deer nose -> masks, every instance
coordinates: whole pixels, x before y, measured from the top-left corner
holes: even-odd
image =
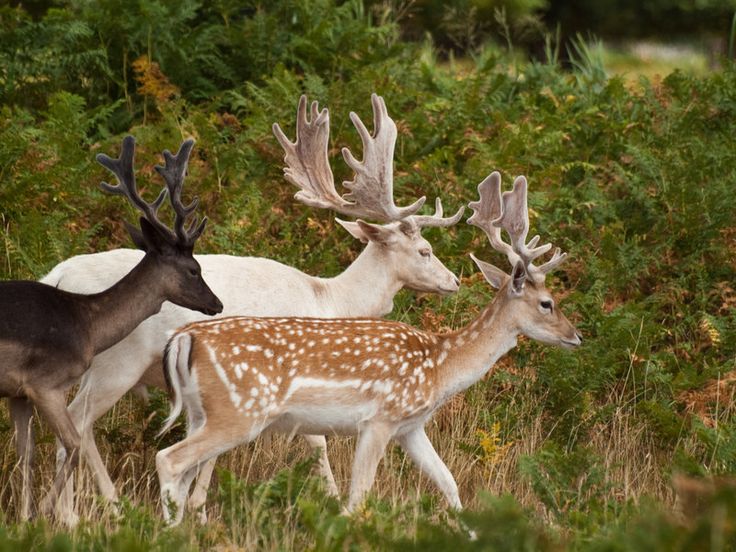
[[[582,344],[583,340],[583,337],[581,333],[576,331],[576,336],[581,344]]]
[[[453,275],[453,282],[456,287],[459,287],[460,285],[460,281],[458,277]]]

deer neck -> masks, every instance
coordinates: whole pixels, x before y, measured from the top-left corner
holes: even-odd
[[[445,400],[451,396],[466,389],[482,378],[498,360],[516,345],[519,333],[514,324],[508,319],[506,304],[500,291],[495,300],[483,310],[475,320],[459,331],[440,336],[437,343],[438,386],[441,397]]]
[[[386,255],[379,246],[371,242],[344,272],[329,280],[332,296],[336,311],[336,317],[382,317],[393,311],[393,298],[403,286],[396,273],[395,269]]]
[[[111,287],[101,293],[85,296],[88,308],[92,346],[96,354],[114,345],[133,331],[142,321],[159,312],[162,304],[165,300],[163,281],[157,271],[156,262],[148,253],[129,273]]]

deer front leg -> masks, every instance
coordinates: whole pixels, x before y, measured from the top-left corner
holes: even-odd
[[[383,456],[386,447],[393,434],[391,430],[387,425],[380,423],[373,423],[365,426],[358,437],[352,472],[352,478],[347,509],[350,513],[361,503],[365,495],[370,489],[373,483],[378,464]]]
[[[412,459],[421,472],[425,473],[437,486],[444,495],[447,501],[452,508],[458,509],[462,508],[457,485],[451,473],[437,453],[422,427],[415,429],[396,438],[399,444]]]
[[[82,453],[88,466],[94,477],[101,495],[110,502],[117,502],[117,490],[109,475],[95,442],[93,430],[95,421],[108,412],[127,390],[137,382],[146,365],[139,362],[126,364],[125,359],[121,357],[117,347],[113,347],[97,356],[94,361],[94,369],[86,374],[76,395],[68,407],[70,415],[83,440]],[[60,511],[72,512],[74,493],[73,480],[69,480],[60,501]],[[57,469],[61,469],[65,459],[62,446],[57,452]],[[118,369],[123,365],[127,366],[125,370]]]
[[[25,521],[33,517],[33,509],[32,490],[35,446],[32,423],[33,405],[27,398],[9,398],[9,407],[10,415],[14,425],[16,449],[22,478],[20,509],[20,521]]]
[[[330,465],[326,450],[326,438],[322,435],[305,435],[302,436],[312,449],[319,449],[318,468],[320,475],[326,480],[327,488],[327,493],[332,496],[338,496],[339,492]]]

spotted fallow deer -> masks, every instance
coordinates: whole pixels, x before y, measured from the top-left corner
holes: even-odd
[[[531,262],[551,249],[549,244],[537,248],[538,235],[526,244],[529,223],[526,197],[528,184],[522,176],[515,181],[513,191],[500,194],[500,174],[493,173],[479,185],[480,200],[470,204],[474,212],[469,222],[485,230],[495,250],[505,253],[513,268],[510,276],[492,265],[472,257],[490,284],[499,290],[493,302],[468,326],[453,333],[438,335],[397,322],[372,319],[249,318],[235,317],[191,324],[177,331],[168,342],[164,366],[174,398],[172,409],[163,431],[170,427],[184,407],[187,413],[188,431],[186,439],[159,452],[156,457],[164,515],[171,524],[181,521],[186,494],[197,468],[213,456],[253,439],[265,429],[288,433],[341,433],[358,435],[347,509],[355,508],[372,485],[377,465],[390,439],[396,439],[421,470],[435,482],[453,508],[461,508],[456,482],[425,434],[424,426],[432,413],[455,394],[469,387],[485,375],[499,358],[514,347],[520,334],[546,343],[571,348],[581,344],[579,333],[555,305],[545,285],[545,275],[565,259],[558,249],[550,260],[538,267]],[[511,244],[501,241],[500,227],[510,235]]]
[[[164,151],[165,165],[155,167],[167,183],[157,200],[149,204],[137,192],[133,168],[134,139],[129,136],[123,140],[121,156],[117,159],[98,154],[97,160],[117,177],[118,185],[102,184],[102,188],[109,193],[125,196],[144,215],[140,219],[140,229],[128,224],[128,229],[135,243],[146,253],[136,266],[109,289],[93,295],[73,294],[38,282],[20,281],[0,281],[0,395],[9,399],[23,481],[20,514],[24,520],[32,514],[31,490],[34,446],[31,421],[34,406],[63,444],[64,462],[41,506],[44,513],[49,513],[65,482],[78,464],[80,437],[66,408],[66,392],[89,367],[93,357],[121,340],[145,319],[158,312],[165,300],[210,315],[221,311],[223,306],[202,278],[199,265],[192,255],[193,246],[205,227],[206,219],[186,225],[186,220],[197,208],[197,199],[187,206],[181,202],[182,185],[193,140],[184,142],[176,156]],[[176,216],[173,231],[158,218],[157,212],[168,195]]]
[[[425,198],[407,207],[396,207],[393,198],[392,158],[398,129],[389,116],[383,99],[373,94],[374,131],[372,136],[355,113],[350,116],[363,141],[364,159],[358,163],[347,149],[343,149],[344,159],[355,172],[354,179],[346,184],[351,193],[341,196],[337,193],[328,157],[329,112],[312,103],[308,113],[307,99],[303,96],[298,103],[295,142],[288,140],[277,124],[273,130],[285,152],[285,177],[298,188],[296,199],[310,206],[332,209],[346,216],[360,216],[386,223],[337,221],[352,235],[368,245],[343,273],[333,278],[318,278],[269,259],[223,255],[196,255],[207,281],[224,303],[223,315],[280,316],[302,316],[329,318],[362,316],[379,317],[392,311],[394,295],[403,288],[448,295],[458,289],[459,281],[432,252],[432,246],[421,236],[421,229],[427,227],[446,227],[457,223],[462,214],[462,208],[451,218],[443,218],[441,203],[437,199],[437,211],[434,216],[416,215]],[[93,423],[106,412],[143,377],[144,383],[165,387],[161,370],[161,356],[170,332],[205,316],[165,304],[160,313],[148,319],[119,344],[96,356],[69,408],[71,416],[83,439],[82,453],[95,476],[102,495],[112,501],[117,499],[116,490],[94,442]],[[123,249],[75,257],[58,265],[41,281],[67,290],[92,293],[112,284],[140,259],[137,251]],[[338,493],[325,451],[324,436],[305,436],[311,446],[321,448],[319,467],[333,493]],[[191,502],[193,508],[204,505],[215,459],[202,469]],[[74,511],[71,482],[59,503],[64,512]],[[205,519],[205,510],[200,508],[201,520]]]

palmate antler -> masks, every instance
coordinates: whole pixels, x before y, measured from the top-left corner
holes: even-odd
[[[317,102],[312,102],[310,109],[311,120],[307,119],[307,96],[300,97],[297,113],[296,138],[294,142],[290,141],[276,122],[273,126],[273,132],[284,150],[286,166],[284,172],[286,179],[299,188],[295,198],[310,206],[332,209],[344,215],[372,219],[384,222],[410,220],[419,227],[440,226],[449,226],[457,223],[462,215],[464,206],[453,217],[443,218],[442,202],[437,198],[435,214],[430,216],[414,215],[425,203],[424,196],[407,207],[396,207],[393,197],[393,156],[397,133],[396,125],[388,115],[383,98],[373,93],[371,97],[374,117],[374,131],[371,135],[357,114],[351,112],[350,117],[362,140],[364,153],[363,160],[359,162],[346,147],[341,150],[346,163],[355,173],[353,180],[342,183],[350,191],[342,196],[336,192],[328,157],[329,127],[329,113],[327,107],[319,111]]]
[[[515,179],[512,191],[505,192],[501,196],[501,174],[494,171],[478,185],[480,200],[468,204],[474,213],[467,222],[484,230],[493,248],[506,255],[512,267],[521,262],[530,276],[537,281],[543,281],[546,274],[556,268],[566,257],[566,253],[561,253],[560,248],[556,249],[551,259],[540,266],[535,266],[532,261],[548,252],[552,247],[550,243],[537,247],[540,238],[538,234],[526,243],[529,227],[527,200],[527,182],[525,177],[521,176]],[[505,230],[511,240],[510,244],[503,241],[501,234],[501,229]]]
[[[195,141],[191,139],[184,141],[176,155],[172,155],[168,150],[164,150],[165,166],[156,165],[155,169],[165,180],[166,186],[153,203],[146,202],[138,193],[133,165],[135,148],[135,139],[131,136],[126,136],[123,141],[120,156],[114,159],[104,154],[98,154],[96,158],[98,162],[114,174],[118,183],[114,185],[101,181],[100,188],[109,193],[126,197],[134,207],[141,211],[147,220],[174,243],[183,246],[192,246],[204,230],[207,220],[205,216],[200,223],[196,215],[187,228],[185,228],[187,218],[196,210],[199,202],[196,197],[188,206],[182,204],[181,195],[189,157]],[[168,195],[175,214],[174,229],[173,231],[159,219],[157,213]]]

